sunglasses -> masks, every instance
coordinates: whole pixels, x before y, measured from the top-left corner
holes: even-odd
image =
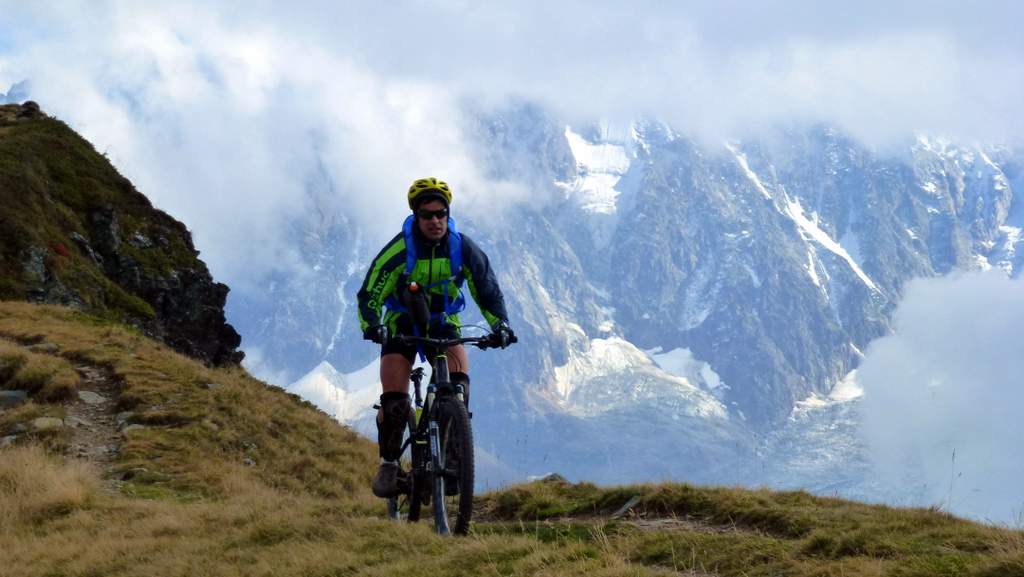
[[[416,212],[416,214],[419,219],[428,221],[434,219],[445,219],[448,215],[448,209],[431,210],[421,209]]]

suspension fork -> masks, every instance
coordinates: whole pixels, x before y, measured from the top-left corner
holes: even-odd
[[[450,380],[446,356],[443,352],[435,357],[433,369],[433,378],[427,389],[428,427],[428,435],[431,458],[431,470],[436,475],[443,474],[442,457],[440,450],[440,434],[437,407],[437,387],[446,385]]]
[[[447,356],[443,351],[435,357],[433,369],[434,380],[428,385],[426,403],[428,414],[428,435],[430,447],[432,470],[436,473],[443,472],[442,457],[440,450],[440,425],[437,410],[437,388],[445,388],[450,390],[451,385]],[[460,382],[453,392],[458,402],[464,403],[464,388]]]

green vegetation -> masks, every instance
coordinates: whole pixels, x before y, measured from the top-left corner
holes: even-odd
[[[68,390],[60,384],[79,367],[102,369],[116,384],[116,412],[131,412],[130,423],[141,426],[122,433],[118,455],[109,463],[66,458],[60,435],[19,434],[12,446],[0,448],[0,567],[14,575],[257,575],[294,576],[430,574],[441,575],[700,575],[743,576],[962,575],[985,576],[1024,575],[1024,533],[971,523],[937,511],[871,506],[795,492],[780,493],[672,484],[604,487],[555,479],[514,486],[478,499],[479,520],[469,538],[443,539],[432,534],[428,523],[396,524],[383,519],[383,504],[367,490],[377,460],[375,446],[295,396],[255,380],[240,368],[213,369],[180,355],[120,324],[60,307],[0,301],[0,388],[35,387],[31,402],[0,413],[0,437],[41,416],[63,417]],[[610,516],[631,501],[632,507],[618,519]]]
[[[493,522],[491,532],[533,534],[542,540],[560,542],[579,540],[584,532],[590,540],[605,543],[632,562],[724,575],[1024,575],[1024,533],[964,521],[937,510],[895,508],[813,496],[805,492],[778,492],[732,488],[699,487],[683,484],[642,485],[600,488],[588,483],[573,484],[557,479],[515,486],[481,498],[480,507]],[[635,503],[620,520],[608,521],[609,516],[631,501]],[[1017,572],[997,572],[1016,567]]]

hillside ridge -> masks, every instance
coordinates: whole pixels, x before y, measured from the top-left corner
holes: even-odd
[[[224,310],[228,287],[213,280],[185,225],[158,209],[85,140],[64,123],[43,113],[35,102],[0,105],[0,239],[0,298],[62,305],[130,324],[185,354],[213,364],[238,364],[245,355],[237,349],[242,338],[225,319]]]

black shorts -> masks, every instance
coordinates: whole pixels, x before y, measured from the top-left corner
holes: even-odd
[[[411,364],[415,364],[417,349],[415,345],[402,343],[389,339],[387,343],[381,350],[381,356],[398,353],[404,356]],[[445,323],[435,325],[430,328],[428,337],[440,339],[452,339],[461,336],[460,330],[454,325]],[[408,316],[403,314],[397,318],[397,334],[413,335],[412,325]],[[424,353],[428,358],[432,355],[432,351],[425,348]]]

